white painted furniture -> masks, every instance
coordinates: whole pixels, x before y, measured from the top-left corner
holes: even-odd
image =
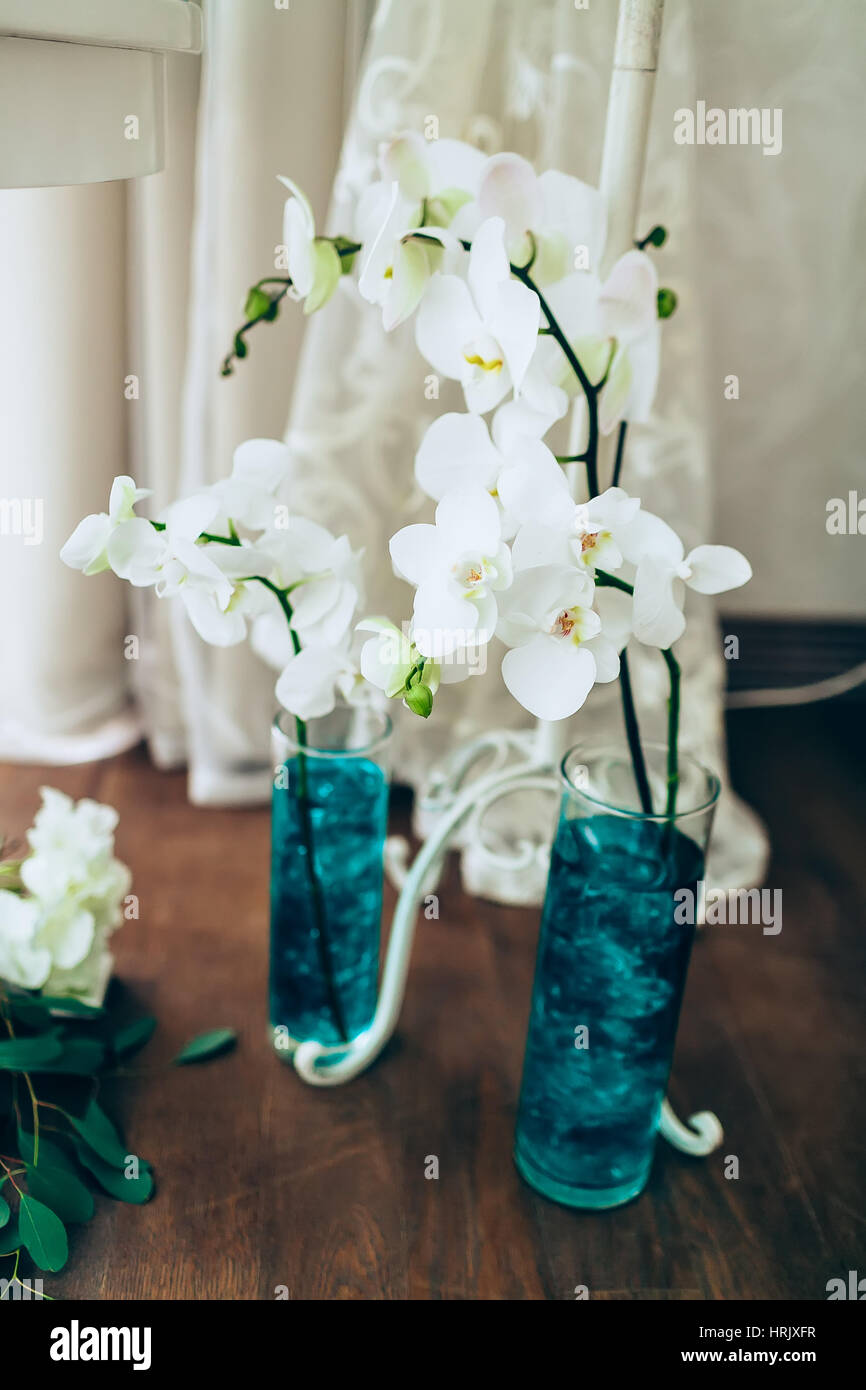
[[[164,166],[165,122],[164,66],[166,52],[199,53],[202,41],[202,11],[188,0],[0,0],[0,187],[12,188],[78,184],[137,177],[159,171]]]

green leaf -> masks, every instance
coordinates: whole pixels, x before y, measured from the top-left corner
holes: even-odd
[[[410,711],[423,718],[428,718],[433,709],[433,695],[430,687],[422,682],[413,686],[405,692],[404,702]]]
[[[101,1067],[105,1059],[105,1046],[96,1039],[79,1038],[65,1039],[61,1038],[61,1053],[57,1059],[32,1067],[32,1071],[54,1074],[68,1074],[82,1076],[93,1076]]]
[[[669,318],[675,310],[678,302],[676,293],[672,290],[667,288],[660,288],[657,296],[658,310],[658,317],[662,319]]]
[[[234,1030],[227,1028],[220,1028],[200,1034],[188,1041],[173,1060],[174,1064],[179,1065],[199,1062],[226,1051],[235,1045],[237,1035]]]
[[[79,1156],[82,1163],[91,1171],[105,1191],[117,1199],[128,1203],[141,1204],[149,1199],[153,1191],[153,1179],[149,1164],[139,1159],[139,1173],[137,1177],[127,1177],[124,1172],[118,1172],[116,1168],[106,1163],[82,1146],[79,1146]]]
[[[115,1033],[112,1043],[114,1053],[118,1056],[128,1055],[137,1051],[149,1041],[156,1027],[156,1019],[152,1017],[143,1017],[121,1028]]]
[[[27,1186],[31,1195],[47,1206],[65,1222],[86,1222],[92,1218],[94,1210],[93,1198],[87,1187],[75,1175],[43,1165],[40,1145],[40,1161],[37,1167],[27,1166]]]
[[[28,1194],[21,1194],[18,1221],[21,1241],[39,1268],[51,1272],[58,1272],[68,1259],[68,1242],[65,1228],[59,1217],[48,1207]]]
[[[19,1249],[22,1243],[17,1220],[13,1219],[4,1227],[0,1229],[0,1256],[5,1256],[13,1253]]]
[[[41,1064],[56,1060],[60,1056],[62,1049],[58,1035],[55,1031],[34,1037],[9,1039],[0,1043],[0,1069],[15,1071],[39,1070]]]
[[[250,320],[255,320],[263,316],[268,310],[271,304],[270,296],[258,286],[254,286],[249,290],[244,309],[244,316]]]
[[[50,1026],[51,1022],[50,1007],[43,1002],[38,996],[10,991],[7,998],[7,1011],[13,1020],[38,1030]]]
[[[121,1142],[116,1129],[95,1100],[91,1100],[83,1119],[64,1112],[69,1122],[89,1147],[102,1159],[114,1168],[123,1168],[126,1162],[127,1152]],[[80,1146],[76,1146],[80,1155]]]
[[[11,1214],[11,1210],[7,1202],[0,1195],[0,1229],[6,1226],[9,1221]]]
[[[101,1007],[91,1005],[73,996],[48,996],[42,995],[40,999],[41,1003],[52,1009],[62,1010],[66,1013],[82,1019],[95,1019],[104,1015],[105,1010]]]
[[[43,1163],[52,1168],[75,1175],[76,1169],[74,1162],[59,1145],[40,1133],[38,1152],[38,1165],[40,1169]],[[18,1151],[25,1165],[32,1166],[34,1161],[34,1137],[32,1133],[19,1128],[17,1133],[18,1143]]]

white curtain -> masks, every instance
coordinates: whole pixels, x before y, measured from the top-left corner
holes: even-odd
[[[235,444],[249,435],[288,435],[296,462],[289,498],[367,547],[370,608],[404,617],[410,592],[389,573],[384,542],[398,524],[425,516],[410,464],[425,423],[449,401],[427,402],[409,329],[385,338],[376,312],[359,303],[350,284],[307,326],[293,306],[251,336],[250,355],[228,380],[218,375],[251,281],[271,270],[284,197],[274,175],[291,172],[333,232],[347,230],[382,137],[436,116],[441,135],[458,135],[490,150],[510,148],[596,181],[616,13],[616,0],[596,0],[584,11],[569,0],[383,0],[376,10],[364,0],[296,0],[284,11],[267,0],[206,0],[206,57],[168,60],[168,168],[135,184],[0,192],[0,461],[3,499],[42,498],[45,539],[32,547],[13,534],[0,538],[0,576],[7,614],[0,695],[0,756],[52,762],[105,755],[145,734],[160,765],[188,762],[191,799],[202,804],[265,798],[273,677],[247,649],[205,649],[179,614],[107,576],[88,581],[61,566],[57,550],[82,513],[103,508],[113,474],[127,470],[155,491],[154,506],[227,472]],[[826,408],[818,383],[785,342],[785,409],[794,407],[802,445],[781,420],[766,371],[766,322],[819,323],[828,352],[841,344],[846,324],[825,314],[826,281],[806,276],[791,249],[771,267],[751,254],[784,212],[796,243],[812,254],[826,229],[845,265],[856,265],[863,175],[854,157],[855,125],[839,120],[826,139],[794,140],[775,161],[752,149],[703,152],[673,144],[673,111],[703,98],[730,105],[795,106],[804,89],[816,120],[851,92],[864,30],[853,6],[805,0],[702,6],[668,0],[641,225],[663,221],[672,235],[657,257],[662,281],[678,290],[681,305],[667,331],[664,373],[654,425],[631,434],[624,482],[681,529],[688,544],[709,537],[741,546],[763,567],[761,520],[739,507],[744,481],[779,465],[773,451],[784,446],[789,478],[814,478],[813,447]],[[400,767],[416,782],[438,754],[484,726],[522,721],[494,673],[450,691],[423,732],[401,730]],[[722,766],[720,645],[709,611],[696,609],[684,646],[686,738],[707,760]],[[716,874],[731,884],[758,874],[764,841],[751,819],[727,794],[718,825]],[[660,733],[665,678],[657,657],[638,648],[632,660],[644,733]],[[838,442],[859,423],[863,399],[850,384],[856,363],[840,354],[832,433]],[[763,381],[762,404],[745,404],[733,424],[715,380],[722,370]],[[616,691],[598,688],[571,730],[620,729]],[[794,560],[776,545],[769,570],[786,593]],[[762,579],[767,610],[774,608],[772,579]],[[747,160],[750,179],[744,217],[740,197]],[[821,178],[822,199],[807,197],[812,178]],[[832,205],[838,184],[845,227]]]

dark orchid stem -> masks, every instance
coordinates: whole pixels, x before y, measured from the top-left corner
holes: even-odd
[[[295,720],[297,751],[296,759],[297,767],[296,798],[306,861],[307,874],[316,929],[316,942],[330,1010],[341,1041],[348,1042],[349,1036],[337,987],[332,958],[324,899],[314,860],[314,839],[309,800],[307,757],[308,738],[306,722],[296,715]],[[299,639],[293,625],[293,611],[285,591],[260,576],[260,581],[275,594],[288,624],[293,648],[296,655],[302,650]]]
[[[666,815],[671,824],[675,818],[679,783],[678,746],[681,679],[681,670],[671,648],[661,651],[668,668],[670,679],[670,694],[668,708],[668,737]]]
[[[585,455],[588,491],[591,498],[598,495],[599,489],[597,454],[599,437],[598,414],[598,391],[589,380],[577,356],[559,325],[543,294],[531,277],[528,267],[519,267],[512,264],[511,271],[517,278],[536,294],[551,333],[564,355],[581,386],[587,403],[588,419],[588,437]]]
[[[611,486],[618,487],[622,468],[627,427],[627,423],[624,419],[620,424],[618,434],[614,466],[611,484]]]
[[[624,648],[620,655],[620,666],[619,679],[625,727],[641,808],[644,815],[653,815],[651,794],[641,742],[628,664],[627,652]]]
[[[349,1037],[333,971],[325,905],[314,859],[314,840],[309,798],[307,755],[308,739],[306,722],[294,715],[297,747],[296,763],[297,775],[295,790],[299,821],[305,854],[307,875],[316,929],[316,942],[329,1005],[338,1034],[343,1042],[348,1042]],[[293,649],[296,656],[301,650],[301,644],[293,625],[293,610],[286,591],[262,575],[248,577],[261,584],[275,596],[287,621]],[[227,537],[203,532],[200,539],[213,543],[238,546],[242,543],[236,533]],[[151,522],[155,529],[164,530],[164,523]]]

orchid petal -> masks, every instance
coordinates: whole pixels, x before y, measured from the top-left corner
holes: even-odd
[[[689,587],[697,592],[705,594],[715,594],[740,587],[752,578],[752,569],[746,557],[733,547],[714,545],[701,545],[692,550],[684,562],[691,569],[691,575],[685,580]]]
[[[479,335],[484,327],[475,308],[467,284],[455,276],[437,273],[432,278],[420,306],[415,325],[416,343],[421,354],[438,373],[452,379],[462,379],[466,364],[463,355],[463,345]]]
[[[527,644],[507,651],[502,663],[502,674],[505,685],[514,698],[535,717],[552,721],[570,717],[582,706],[595,680],[596,664],[591,652],[570,642],[555,637],[539,634]]]
[[[500,452],[491,441],[486,424],[477,414],[450,412],[436,418],[427,431],[415,458],[415,475],[419,485],[428,496],[438,501],[449,491],[472,483],[489,490],[495,485],[503,461]]]
[[[635,636],[643,643],[665,649],[669,647],[681,636],[686,624],[682,608],[676,597],[682,586],[669,566],[649,553],[638,564],[634,585],[633,628]]]

